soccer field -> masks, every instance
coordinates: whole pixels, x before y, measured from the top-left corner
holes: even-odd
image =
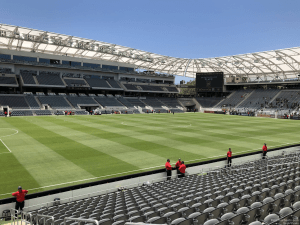
[[[233,155],[260,150],[265,141],[269,148],[282,146],[300,142],[299,137],[299,129],[300,121],[236,116],[193,113],[183,114],[155,114],[79,116],[18,117],[0,118],[0,163],[1,167],[0,180],[0,198],[10,197],[20,184],[25,189],[29,189],[31,193],[87,182],[155,169],[162,168],[169,157],[173,166],[179,157],[187,163],[209,160],[214,158],[225,157],[229,147],[232,147]]]

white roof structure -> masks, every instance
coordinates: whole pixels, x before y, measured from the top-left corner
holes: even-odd
[[[221,57],[192,59],[184,58],[178,58],[156,54],[132,48],[104,42],[61,34],[10,25],[0,24],[0,48],[22,51],[33,52],[38,52],[56,55],[66,55],[76,57],[98,60],[106,60],[116,62],[127,63],[133,65],[137,68],[175,75],[191,77],[195,77],[197,72],[224,72],[225,75],[240,75],[247,76],[250,80],[261,79],[265,80],[284,79],[290,79],[297,78],[300,70],[300,47],[237,55]]]

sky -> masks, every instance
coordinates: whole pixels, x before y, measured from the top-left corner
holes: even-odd
[[[0,23],[8,24],[37,29],[107,42],[174,57],[187,58],[203,58],[224,56],[279,49],[299,46],[300,34],[300,0],[254,0],[250,1],[232,0],[212,0],[208,1],[194,0],[109,0],[105,1],[99,0],[90,1],[66,0],[39,1],[23,0],[15,0],[13,1],[1,1],[0,14]],[[188,80],[181,77],[176,77],[176,83],[183,79]]]

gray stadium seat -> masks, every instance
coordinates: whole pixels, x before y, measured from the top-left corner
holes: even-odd
[[[279,220],[280,219],[278,215],[276,214],[271,214],[267,216],[266,216],[263,221],[264,221],[265,225],[266,224],[274,223],[274,222]]]

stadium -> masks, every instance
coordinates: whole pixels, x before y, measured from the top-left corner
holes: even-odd
[[[68,225],[85,224],[107,225],[142,224],[199,225],[230,224],[299,224],[300,210],[299,122],[300,92],[300,47],[220,57],[191,59],[167,56],[110,43],[12,25],[0,24],[0,161],[2,166],[0,200],[0,214],[3,220],[20,221],[26,224]],[[20,184],[28,191],[23,211],[18,211],[19,217],[15,216],[15,199],[10,196]],[[187,167],[184,178],[179,178],[176,169],[172,168],[171,179],[167,179],[165,164],[169,158],[173,167],[179,157],[183,159]],[[175,84],[175,76],[196,78],[195,85]],[[229,146],[233,151],[233,163],[229,167],[226,156]],[[262,147],[265,142],[269,146],[267,157],[262,158]],[[182,94],[182,90],[193,90],[193,94]]]

